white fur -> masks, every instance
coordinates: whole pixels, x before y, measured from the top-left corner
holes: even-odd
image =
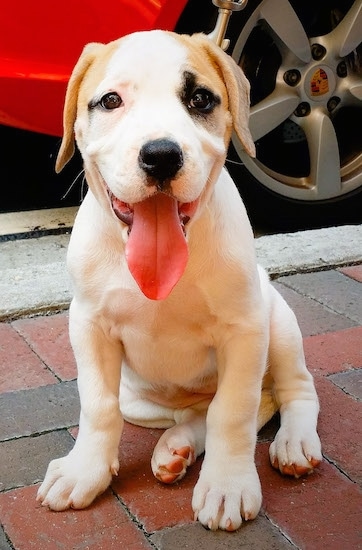
[[[80,103],[75,125],[78,144],[83,156],[90,189],[79,211],[73,231],[68,254],[68,265],[74,284],[74,297],[70,310],[70,337],[77,361],[81,412],[79,436],[70,454],[51,463],[37,498],[54,510],[85,507],[110,484],[112,475],[118,471],[118,447],[124,419],[144,426],[169,428],[157,444],[152,457],[152,469],[159,479],[171,472],[173,463],[179,470],[174,479],[180,479],[194,459],[205,450],[205,458],[192,500],[195,517],[211,529],[237,530],[243,518],[254,519],[260,508],[262,496],[254,459],[257,430],[281,407],[281,427],[270,450],[272,463],[282,471],[297,465],[296,474],[309,472],[321,458],[320,445],[316,430],[318,402],[311,376],[306,369],[300,332],[293,313],[269,282],[267,275],[256,263],[252,231],[241,199],[226,170],[221,168],[226,154],[229,113],[226,105],[221,104],[213,126],[195,122],[181,103],[178,94],[183,70],[204,71],[199,78],[211,85],[215,71],[211,64],[196,66],[184,42],[167,32],[138,33],[121,41],[107,59],[104,73],[92,77],[96,82],[91,98],[116,89],[124,99],[125,107],[110,113],[96,111],[90,116]],[[189,260],[184,274],[169,296],[164,301],[151,301],[143,295],[129,272],[124,255],[127,229],[114,215],[105,192],[104,181],[116,196],[126,202],[138,202],[156,191],[147,185],[137,163],[138,152],[145,140],[166,136],[178,141],[184,153],[185,165],[172,184],[172,192],[179,201],[186,202],[201,198],[198,210],[187,226]],[[215,83],[220,94],[228,83]],[[207,57],[200,41],[200,57]]]

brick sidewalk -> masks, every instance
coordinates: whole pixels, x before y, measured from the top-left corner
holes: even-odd
[[[269,465],[268,447],[278,424],[274,419],[259,435],[256,457],[263,490],[263,508],[256,520],[244,524],[237,533],[211,532],[192,520],[191,497],[201,464],[199,459],[182,482],[172,486],[163,486],[155,480],[150,469],[150,456],[161,431],[126,425],[120,450],[121,472],[110,488],[87,510],[56,513],[41,507],[35,501],[37,488],[49,461],[68,452],[72,447],[79,415],[79,405],[75,380],[76,370],[67,335],[67,314],[22,319],[0,325],[0,462],[1,466],[0,495],[0,550],[72,550],[153,549],[230,550],[242,548],[263,550],[306,549],[350,550],[362,547],[362,452],[362,265],[340,269],[281,277],[274,283],[296,312],[303,333],[308,366],[315,377],[321,404],[319,429],[325,460],[314,475],[297,480],[284,478]]]

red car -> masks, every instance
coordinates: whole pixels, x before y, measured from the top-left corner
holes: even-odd
[[[251,110],[250,125],[257,149],[257,159],[246,156],[235,137],[231,146],[228,166],[247,205],[252,221],[277,228],[295,229],[342,223],[360,223],[362,219],[362,13],[362,0],[249,0],[245,8],[233,14],[227,33],[230,43],[228,51],[244,70],[251,83]],[[215,24],[218,11],[210,0],[114,0],[111,5],[92,0],[64,0],[60,5],[38,0],[31,3],[20,0],[15,4],[5,3],[2,7],[0,30],[0,131],[5,147],[5,162],[17,151],[18,162],[11,179],[19,177],[13,202],[2,206],[2,210],[53,206],[81,200],[78,185],[64,201],[59,200],[80,169],[79,164],[61,176],[53,177],[53,167],[59,140],[48,136],[62,136],[62,107],[67,80],[84,44],[91,41],[107,42],[133,31],[160,28],[190,33],[196,31],[210,32]],[[45,165],[47,182],[36,188],[35,179],[42,180]],[[49,179],[56,181],[50,193]],[[32,162],[38,154],[40,162]]]
[[[110,5],[105,5],[97,0],[63,0],[56,8],[47,0],[36,0],[32,2],[22,1],[14,5],[7,3],[1,8],[0,59],[0,123],[20,128],[57,136],[62,135],[62,109],[66,85],[73,67],[85,44],[92,41],[107,42],[134,31],[158,28],[173,29],[185,5],[185,0],[159,0],[155,1],[135,0],[116,0]]]

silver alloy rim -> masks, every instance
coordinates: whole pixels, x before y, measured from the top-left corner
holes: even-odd
[[[358,189],[362,184],[362,151],[352,151],[342,157],[340,151],[341,137],[335,127],[336,116],[345,108],[362,109],[362,75],[361,58],[358,64],[357,47],[361,48],[362,28],[362,0],[356,0],[343,18],[330,33],[315,37],[308,37],[297,15],[288,0],[264,0],[253,13],[240,33],[232,55],[238,64],[253,28],[260,24],[271,35],[279,51],[281,62],[276,74],[273,91],[251,107],[250,128],[258,149],[258,142],[282,124],[284,143],[305,140],[309,154],[309,172],[301,175],[291,174],[264,161],[257,152],[257,159],[252,159],[246,154],[236,136],[233,136],[233,144],[241,160],[257,180],[275,193],[293,199],[307,201],[320,201],[336,198]],[[355,132],[362,132],[356,125]]]

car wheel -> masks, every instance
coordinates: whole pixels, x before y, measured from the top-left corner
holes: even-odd
[[[243,69],[251,84],[251,102],[250,127],[256,146],[256,159],[248,157],[237,137],[233,137],[228,167],[246,203],[252,221],[277,228],[299,229],[346,223],[359,223],[362,219],[362,49],[361,41],[362,0],[338,0],[319,2],[308,0],[249,0],[247,7],[232,17],[228,35],[231,39],[230,54]]]

